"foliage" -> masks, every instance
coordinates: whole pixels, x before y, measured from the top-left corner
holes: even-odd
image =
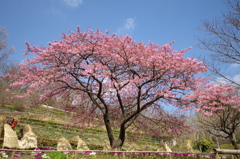
[[[37,140],[38,146],[39,146],[43,147],[41,146],[46,147],[53,147],[55,145],[56,147],[57,143],[57,140],[46,138],[41,137],[37,137]]]
[[[1,151],[0,153],[0,157],[1,159],[8,158],[10,156],[6,153]]]
[[[237,134],[235,135],[237,143],[240,144],[240,134]]]
[[[219,148],[224,149],[234,149],[233,145],[229,144],[223,144],[219,146],[221,147]]]
[[[86,145],[90,148],[88,149],[95,150],[103,150],[103,146],[98,144],[88,144]]]
[[[115,159],[123,158],[130,159],[155,159],[164,158],[181,159],[196,159],[200,157],[199,155],[195,154],[175,153],[168,153],[148,152],[111,152],[91,151],[85,151],[82,153],[78,153],[78,158],[85,158],[83,159],[91,158],[104,159],[108,158]],[[48,152],[44,151],[46,152],[41,152],[33,155],[36,157],[33,159],[42,159],[46,158],[47,159],[64,159],[68,158],[70,159],[75,158],[75,156],[74,152]],[[14,156],[15,159],[29,158],[33,158],[32,156],[26,155],[22,155],[22,156],[19,154]],[[204,154],[206,155],[201,155],[201,158],[216,158],[214,157],[216,156]]]
[[[3,138],[0,138],[0,147],[2,147],[3,143]],[[1,130],[1,129],[0,128],[0,130]]]
[[[196,115],[197,117],[198,126],[202,129],[209,133],[209,134],[214,136],[218,138],[215,139],[222,138],[228,138],[231,142],[236,150],[237,148],[238,150],[237,142],[234,137],[234,135],[240,125],[240,119],[239,121],[240,111],[235,110],[234,106],[221,104],[222,105],[217,105],[214,107],[225,107],[225,109],[220,109],[215,111],[211,117],[207,118],[205,118],[203,114],[199,113]]]
[[[199,142],[195,142],[194,149],[196,149],[200,150],[201,147],[202,152],[211,152],[213,148],[213,146],[212,142],[211,142],[208,140],[204,139]]]
[[[50,153],[46,153],[46,157],[47,156],[52,159],[66,159],[67,154],[60,152],[48,152]]]
[[[5,109],[13,111],[17,111],[17,109],[13,107],[1,107],[1,109]]]

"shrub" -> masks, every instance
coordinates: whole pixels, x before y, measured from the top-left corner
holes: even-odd
[[[239,130],[239,134],[237,134],[235,135],[237,143],[240,144],[240,132]]]
[[[194,149],[199,149],[199,151],[201,147],[202,152],[208,152],[212,151],[213,147],[213,146],[212,142],[208,141],[210,140],[205,139],[201,140],[201,141],[194,144]]]
[[[48,152],[50,153],[46,153],[46,157],[49,157],[51,159],[66,159],[67,154],[66,154],[62,152]]]
[[[87,144],[87,146],[88,146],[90,150],[103,150],[103,146],[102,145],[94,144]]]
[[[219,148],[224,149],[234,149],[233,145],[231,144],[223,144],[219,146],[221,147]]]
[[[38,146],[42,146],[47,147],[56,146],[57,144],[57,140],[47,138],[41,137],[37,137]]]

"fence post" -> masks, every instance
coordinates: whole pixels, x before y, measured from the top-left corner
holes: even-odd
[[[238,155],[231,155],[231,159],[238,159]]]
[[[219,156],[217,151],[215,154],[215,158],[218,159],[219,159]]]
[[[199,154],[201,153],[197,154],[197,159],[200,159],[201,158],[201,154]]]
[[[11,153],[11,157],[9,158],[14,159],[15,152],[14,149]]]
[[[122,155],[123,158],[121,159],[125,159],[125,152],[123,152],[123,157]]]
[[[75,151],[74,156],[75,154],[74,159],[77,159],[78,153],[78,151]]]
[[[171,153],[169,153],[169,159],[172,159]]]

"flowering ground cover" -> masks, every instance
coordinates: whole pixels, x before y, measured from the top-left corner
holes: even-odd
[[[42,148],[44,149],[37,149],[30,151],[16,151],[14,155],[14,159],[74,159],[76,154],[78,159],[96,158],[99,159],[117,159],[121,158],[130,159],[162,159],[166,158],[179,159],[196,159],[200,157],[203,158],[215,158],[215,156],[211,154],[198,154],[178,153],[171,153],[151,152],[126,152],[122,151],[116,152],[111,152],[96,150],[98,151],[85,151],[81,152],[73,151],[63,152],[52,149],[46,148]],[[1,150],[0,153],[0,159],[10,158],[13,150]]]

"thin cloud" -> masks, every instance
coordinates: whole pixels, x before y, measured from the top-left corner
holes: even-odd
[[[65,15],[61,10],[54,6],[52,6],[48,9],[48,13],[49,12],[56,16],[60,17],[65,18]]]
[[[240,84],[240,74],[238,74],[233,77],[233,81]]]
[[[119,29],[118,27],[118,33],[121,34],[129,32],[134,31],[137,24],[136,25],[135,18],[129,18],[124,22],[123,27],[122,25]]]
[[[83,3],[83,0],[63,0],[66,4],[72,7],[77,7]]]
[[[240,84],[240,74],[237,74],[232,77],[228,76],[226,76],[226,77],[231,80],[235,82],[236,83]],[[220,84],[231,84],[228,80],[222,77],[218,77],[220,78],[216,78],[216,82]]]
[[[230,67],[234,67],[235,68],[240,66],[240,64],[236,63],[233,64],[232,63]]]
[[[126,21],[125,25],[124,26],[125,29],[128,30],[134,30],[136,25],[135,21],[136,20],[132,18],[128,18]]]
[[[216,77],[216,82],[221,85],[229,84],[228,83],[228,82],[225,78],[221,77],[217,78]]]

